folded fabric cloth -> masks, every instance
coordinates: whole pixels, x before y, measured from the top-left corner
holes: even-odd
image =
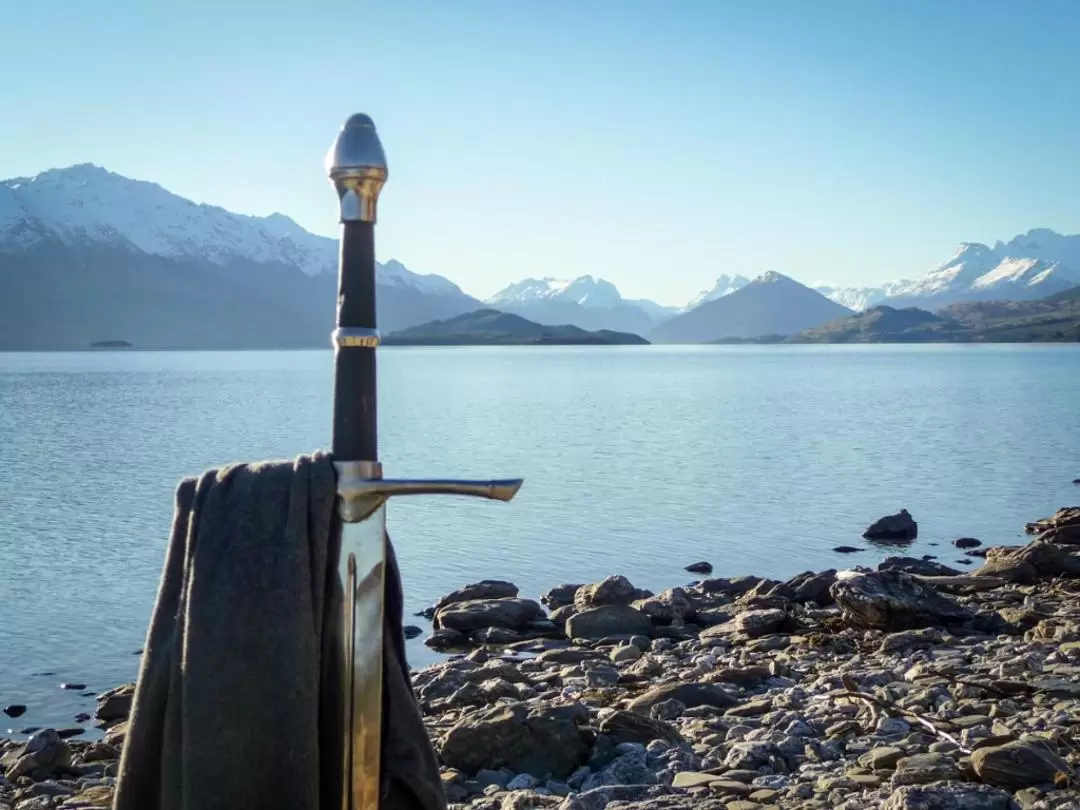
[[[337,692],[323,686],[324,671],[336,661],[332,628],[343,599],[336,572],[339,523],[335,513],[336,479],[330,455],[319,452],[292,460],[230,465],[182,481],[177,489],[171,535],[144,651],[117,780],[113,810],[324,810],[341,804]],[[399,570],[388,538],[384,642],[383,795],[380,810],[446,810],[437,760],[412,690],[404,652],[402,591]]]

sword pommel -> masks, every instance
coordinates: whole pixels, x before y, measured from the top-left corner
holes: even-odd
[[[388,167],[384,151],[372,119],[361,112],[347,119],[326,156],[325,168],[339,196],[341,221],[376,222],[378,197],[388,177]]]

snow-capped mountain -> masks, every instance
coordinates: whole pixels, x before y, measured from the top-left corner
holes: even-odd
[[[713,287],[708,290],[704,290],[686,305],[683,311],[692,309],[708,301],[712,301],[730,294],[750,283],[750,278],[740,275],[721,274],[717,279]]]
[[[131,179],[87,163],[0,182],[0,346],[27,346],[43,338],[42,322],[78,289],[83,289],[81,305],[69,311],[68,334],[50,333],[61,345],[83,346],[94,340],[121,339],[144,346],[326,346],[333,322],[338,240],[310,233],[283,214],[260,217],[237,214],[216,206],[195,203],[150,182]],[[379,323],[383,332],[476,309],[480,304],[443,276],[415,274],[394,260],[377,265]],[[254,324],[272,312],[276,325],[257,334]],[[147,311],[160,315],[155,323],[146,318]]]
[[[1007,242],[997,241],[993,247],[979,243],[962,243],[950,258],[917,279],[888,282],[880,287],[850,288],[816,285],[815,289],[836,301],[857,310],[863,310],[881,303],[893,306],[915,306],[926,309],[937,309],[959,302],[996,299],[1027,300],[1045,297],[1080,284],[1080,235],[1062,235],[1048,229],[1034,229]]]
[[[519,315],[533,321],[548,325],[571,325],[590,330],[606,329],[641,334],[671,314],[672,309],[649,301],[624,299],[612,282],[585,275],[574,279],[540,278],[529,278],[509,285],[487,300],[487,304],[499,310]]]
[[[669,343],[707,343],[726,338],[749,339],[771,335],[790,335],[853,314],[851,310],[842,306],[785,275],[772,271],[762,274],[733,292],[703,303],[657,326],[649,336],[651,341]]]

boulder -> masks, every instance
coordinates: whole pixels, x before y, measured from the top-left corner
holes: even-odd
[[[978,576],[998,578],[1017,584],[1026,585],[1035,583],[1038,578],[1038,570],[1031,564],[1015,557],[1000,557],[992,559],[988,558],[982,566],[972,572],[972,576]]]
[[[776,588],[772,589],[771,593],[782,594],[792,601],[801,604],[809,602],[814,602],[824,607],[832,604],[833,600],[829,592],[832,585],[836,580],[836,568],[820,572],[807,571],[797,575]]]
[[[900,570],[910,574],[924,576],[955,576],[961,574],[959,570],[930,560],[900,556],[889,556],[878,565],[878,571]]]
[[[638,609],[653,621],[659,624],[681,624],[687,620],[692,620],[695,614],[695,608],[687,594],[683,588],[678,587],[668,589],[655,596],[633,602],[632,607]]]
[[[918,530],[917,523],[906,509],[902,509],[899,513],[883,517],[871,524],[863,533],[864,538],[875,540],[910,541],[917,537]]]
[[[747,610],[735,617],[731,622],[736,631],[751,638],[758,638],[778,632],[787,620],[787,615],[784,610],[774,608],[770,609]]]
[[[610,576],[599,582],[581,586],[575,593],[574,602],[579,609],[586,609],[606,605],[629,605],[636,600],[643,599],[653,595],[649,592],[635,588],[626,577],[620,575]]]
[[[969,549],[976,548],[982,545],[981,541],[975,538],[963,537],[953,541],[953,545],[957,548],[964,549]]]
[[[135,690],[135,683],[129,683],[117,687],[103,693],[97,697],[97,707],[94,715],[99,721],[108,722],[126,719],[130,713]]]
[[[666,741],[673,744],[680,744],[684,742],[676,728],[671,724],[637,712],[618,710],[604,717],[599,724],[599,732],[609,737],[617,744],[628,742],[646,744],[657,739]]]
[[[704,594],[715,594],[729,596],[733,598],[741,596],[756,588],[762,581],[761,577],[751,576],[742,576],[730,578],[717,578],[704,580],[695,587]]]
[[[691,573],[708,574],[713,573],[713,568],[712,564],[706,561],[699,561],[686,566],[684,570]]]
[[[1080,507],[1069,507],[1060,509],[1052,516],[1026,525],[1026,532],[1034,534],[1038,534],[1040,539],[1066,545],[1080,545]]]
[[[877,573],[863,572],[844,572],[832,587],[831,592],[841,610],[843,619],[849,624],[856,627],[894,631],[969,622],[975,618],[972,611],[901,571],[885,571]]]
[[[845,545],[841,545],[833,548],[832,551],[836,553],[848,554],[861,552],[865,550],[865,549],[857,547]]]
[[[438,610],[434,617],[434,625],[436,629],[450,629],[465,633],[492,627],[498,627],[514,630],[523,630],[532,622],[546,617],[543,607],[534,600],[514,598],[494,598],[471,600],[452,603]]]
[[[991,786],[958,782],[940,782],[935,784],[900,787],[892,791],[881,810],[1014,810],[1018,807],[1011,794]]]
[[[425,646],[438,651],[467,648],[471,643],[467,637],[462,633],[456,630],[444,628],[436,630],[424,641]]]
[[[722,709],[730,708],[738,704],[738,700],[723,689],[712,684],[702,683],[677,683],[655,687],[632,701],[628,706],[631,711],[648,714],[653,706],[668,700],[676,700],[690,708],[700,706],[710,706]]]
[[[628,605],[609,604],[585,610],[571,616],[566,622],[566,635],[571,638],[599,640],[610,636],[648,635],[652,628],[652,622],[644,613]]]
[[[584,707],[571,705],[557,708],[535,708],[520,703],[485,708],[465,714],[438,742],[443,764],[474,776],[481,769],[495,770],[506,767],[517,773],[528,773],[540,778],[566,778],[587,760],[590,751],[577,725],[588,718]]]
[[[580,584],[563,584],[553,588],[541,597],[541,602],[553,611],[566,606],[574,604],[576,592],[584,585]]]
[[[483,580],[477,583],[470,584],[440,598],[434,605],[436,612],[450,604],[476,600],[508,598],[518,597],[519,593],[518,587],[511,582],[496,580]]]
[[[986,783],[1012,789],[1054,783],[1059,774],[1074,778],[1073,768],[1061,757],[1038,742],[1014,741],[1000,746],[979,748],[972,753],[971,760],[972,766],[979,778]]]
[[[28,777],[36,781],[42,781],[53,777],[57,772],[68,768],[71,763],[71,754],[68,745],[53,728],[46,728],[36,732],[20,747],[4,755],[3,761],[5,766],[4,775],[8,780],[14,780],[20,777]]]

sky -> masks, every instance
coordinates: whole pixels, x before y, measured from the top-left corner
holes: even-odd
[[[1070,0],[744,0],[550,0],[474,0],[220,3],[194,0],[171,4],[126,0],[0,0],[0,179],[86,162],[160,185],[187,198],[250,214],[285,213],[313,232],[336,234],[336,199],[323,170],[323,158],[343,120],[356,111],[372,115],[387,153],[391,176],[380,200],[377,258],[397,258],[416,272],[442,274],[482,299],[521,277],[592,275],[614,281],[624,296],[682,305],[724,273],[752,275],[774,269],[802,281],[859,286],[918,275],[948,258],[962,241],[1003,241],[1037,226],[1080,232],[1080,3]]]

